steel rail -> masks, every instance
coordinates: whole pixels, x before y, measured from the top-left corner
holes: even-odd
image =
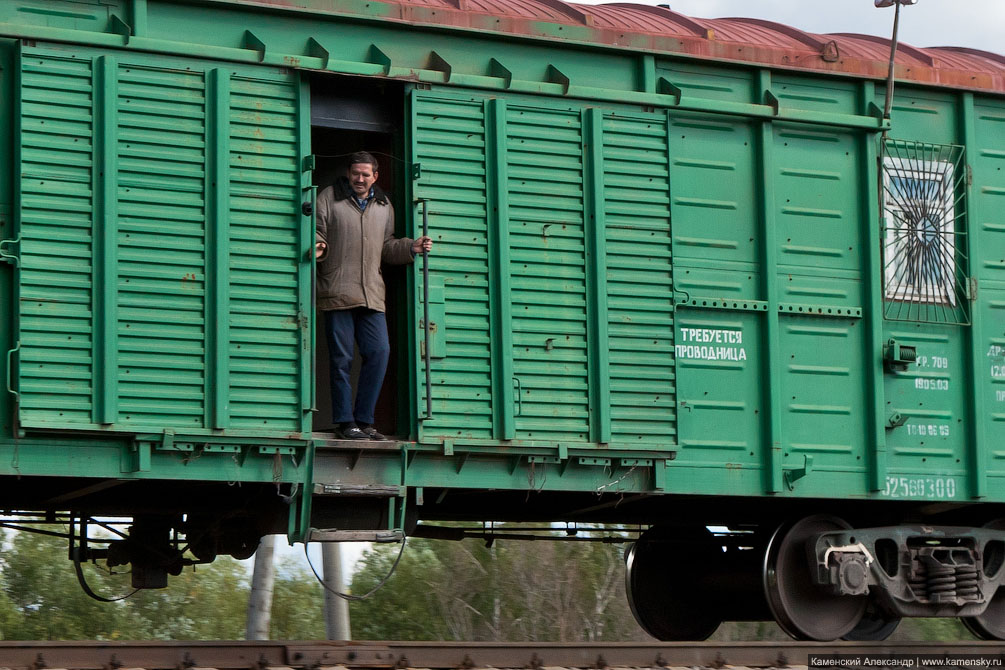
[[[496,669],[686,667],[721,668],[728,665],[755,668],[806,666],[809,654],[842,654],[888,658],[894,655],[945,655],[978,654],[988,657],[1005,659],[1005,647],[997,642],[807,643],[803,642],[553,643],[415,642],[345,642],[323,641],[287,642],[106,642],[102,641],[20,642],[0,642],[0,667],[10,670],[124,668],[151,670],[175,670],[183,668],[226,670],[303,670],[340,665],[348,670],[384,668],[427,668],[433,670],[463,668],[492,668]]]

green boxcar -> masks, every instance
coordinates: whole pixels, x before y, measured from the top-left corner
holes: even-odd
[[[795,637],[881,639],[905,616],[959,616],[979,637],[1005,638],[1005,535],[1005,450],[1005,208],[1005,88],[1000,57],[971,51],[903,49],[891,120],[882,118],[886,49],[865,38],[821,36],[741,21],[695,21],[660,8],[589,8],[554,2],[498,3],[494,13],[454,2],[123,0],[98,3],[18,0],[0,8],[3,176],[0,183],[2,344],[7,391],[0,400],[0,472],[9,483],[3,506],[86,518],[112,513],[135,517],[134,530],[170,543],[174,563],[141,565],[152,584],[186,561],[249,553],[263,532],[286,532],[292,540],[386,539],[447,533],[417,520],[606,522],[650,526],[629,551],[629,595],[642,626],[663,639],[704,638],[725,618],[775,618]],[[401,234],[418,235],[425,218],[437,247],[407,271],[386,272],[395,357],[377,414],[392,442],[351,444],[331,439],[326,358],[312,304],[312,198],[359,148],[383,153],[382,181],[394,193]],[[189,554],[167,536],[169,528],[202,540]]]

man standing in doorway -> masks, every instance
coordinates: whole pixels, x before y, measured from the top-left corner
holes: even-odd
[[[331,392],[336,438],[385,440],[374,426],[375,408],[386,370],[390,350],[385,315],[385,288],[381,272],[381,263],[396,264],[411,263],[416,254],[432,250],[432,239],[424,236],[417,239],[394,238],[394,210],[386,194],[377,185],[378,161],[366,151],[351,155],[347,175],[321,191],[317,201],[316,252],[317,260],[317,305],[324,321],[329,351]],[[353,405],[350,372],[356,343],[362,360],[355,403]]]

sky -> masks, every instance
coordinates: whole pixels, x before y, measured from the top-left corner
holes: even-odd
[[[765,19],[782,23],[813,33],[829,33],[848,32],[889,37],[892,32],[894,7],[877,9],[872,0],[619,0],[617,1],[652,5],[669,4],[672,10],[691,17],[700,18],[740,17]],[[903,7],[901,13],[900,40],[915,47],[942,46],[968,47],[1005,54],[1005,0],[918,0],[917,4]],[[579,4],[605,4],[606,0],[571,0]]]

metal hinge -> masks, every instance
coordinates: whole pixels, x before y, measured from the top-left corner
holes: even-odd
[[[16,239],[0,240],[0,260],[11,264],[18,268],[20,267],[20,263],[19,256],[21,236],[20,233]],[[16,246],[18,247],[18,253],[12,253],[6,252],[2,249],[5,245]]]
[[[970,277],[965,285],[966,294],[966,298],[971,301],[976,301],[978,293],[978,279],[975,277]]]
[[[786,486],[790,491],[794,490],[795,483],[808,475],[813,471],[813,455],[804,455],[804,461],[802,467],[784,469],[783,476]]]

